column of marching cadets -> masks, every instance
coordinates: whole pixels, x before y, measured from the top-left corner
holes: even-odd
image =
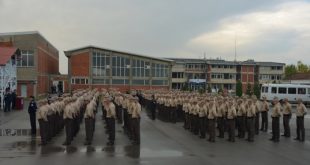
[[[228,141],[235,142],[235,136],[239,139],[247,138],[246,140],[253,143],[255,135],[258,135],[260,131],[267,132],[268,128],[268,112],[270,108],[270,104],[264,96],[262,101],[257,99],[255,95],[251,96],[233,97],[224,97],[221,95],[212,96],[209,94],[201,94],[193,92],[171,91],[148,91],[144,91],[140,93],[143,106],[145,106],[149,117],[154,120],[157,116],[162,121],[175,123],[180,120],[184,122],[183,128],[204,139],[208,133],[208,141],[215,142],[216,132],[218,133],[217,138],[224,138],[226,131],[228,135]],[[283,122],[284,132],[282,136],[289,138],[291,136],[289,123],[292,115],[292,107],[286,98],[281,104],[278,98],[274,98],[272,102],[271,114],[272,124],[272,137],[270,140],[278,143],[280,139],[280,119],[283,115]],[[294,139],[302,142],[305,141],[304,117],[308,111],[300,98],[298,102],[296,109],[296,121],[297,127],[296,131],[297,137]]]
[[[123,124],[124,131],[132,141],[133,144],[140,145],[140,122],[141,106],[137,97],[133,95],[124,94],[114,89],[107,90],[103,88],[100,92],[97,88],[93,90],[77,90],[72,93],[72,95],[66,94],[61,97],[56,97],[46,100],[38,100],[38,106],[37,117],[39,124],[41,140],[41,145],[46,145],[54,137],[64,129],[66,137],[63,145],[70,145],[71,143],[77,135],[80,129],[80,125],[84,120],[85,128],[85,145],[91,145],[92,143],[95,127],[97,109],[100,103],[102,106],[102,118],[105,122],[106,133],[108,134],[108,140],[107,145],[114,145],[115,137],[115,120],[117,120],[119,124]]]

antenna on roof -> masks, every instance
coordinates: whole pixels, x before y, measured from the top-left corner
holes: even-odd
[[[206,60],[206,52],[204,52],[204,60]]]
[[[236,31],[235,34],[235,56],[234,61],[237,61],[236,57],[237,55],[237,51],[236,48],[237,50],[236,45],[237,40],[236,37]]]

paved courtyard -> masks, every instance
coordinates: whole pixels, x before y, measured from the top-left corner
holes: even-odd
[[[242,139],[236,139],[235,143],[226,142],[226,139],[216,139],[216,143],[210,143],[205,139],[201,139],[182,128],[182,123],[175,124],[162,122],[158,120],[154,121],[150,120],[144,113],[141,122],[141,146],[133,146],[123,132],[121,125],[117,125],[116,134],[116,145],[113,147],[106,147],[107,138],[102,120],[100,118],[101,113],[97,113],[96,128],[92,146],[83,146],[85,136],[84,123],[82,123],[80,131],[70,147],[62,146],[65,136],[63,132],[58,135],[46,146],[40,146],[40,136],[33,138],[28,134],[30,125],[28,117],[27,110],[6,113],[0,112],[0,127],[1,131],[0,142],[0,165],[19,164],[28,165],[39,164],[50,165],[55,164],[59,165],[78,164],[159,164],[177,164],[182,165],[209,164],[252,165],[273,164],[289,165],[296,164],[309,164],[310,160],[310,130],[309,132],[310,125],[309,115],[305,121],[306,131],[306,141],[303,143],[292,140],[295,135],[295,116],[291,121],[292,138],[281,138],[279,143],[274,143],[268,140],[272,134],[269,133],[261,133],[255,137],[255,143],[250,143]],[[14,130],[11,134],[7,129]]]

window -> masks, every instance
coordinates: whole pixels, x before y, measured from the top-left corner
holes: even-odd
[[[288,88],[288,94],[296,94],[296,88]]]
[[[286,94],[287,92],[287,88],[279,87],[278,92],[280,94]]]
[[[71,78],[71,84],[82,84],[83,85],[88,84],[88,78]]]
[[[264,91],[265,87],[262,87],[261,90],[262,93],[264,93]]]
[[[109,80],[105,79],[93,79],[93,82],[91,83],[96,84],[109,84]]]
[[[126,85],[130,83],[129,82],[128,79],[112,79],[112,84],[122,85]]]
[[[271,93],[272,93],[276,94],[277,92],[277,88],[276,87],[272,87],[271,89]]]
[[[268,88],[270,87],[265,87],[265,93],[268,93]]]
[[[93,76],[103,76],[103,77],[111,75],[109,74],[110,70],[110,55],[109,57],[108,52],[93,52],[92,64],[92,72]]]
[[[22,67],[33,67],[34,65],[34,51],[30,50],[22,50],[21,53],[21,60],[17,61],[17,66]]]
[[[306,88],[298,88],[298,94],[306,94]]]
[[[162,64],[157,64],[153,63],[152,66],[152,76],[155,77],[168,77],[168,65]]]
[[[310,88],[306,89],[308,90],[308,94],[310,94]]]
[[[113,56],[112,59],[112,76],[125,77],[129,76],[129,67],[126,67],[130,65],[129,61],[129,58],[124,57],[120,56]]]

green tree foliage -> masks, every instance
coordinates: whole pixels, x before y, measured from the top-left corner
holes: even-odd
[[[249,96],[253,95],[252,94],[252,87],[250,83],[247,84],[246,94]]]
[[[254,95],[256,95],[257,98],[260,98],[260,86],[258,82],[255,82],[254,85],[253,89]]]
[[[207,91],[209,92],[207,93],[212,93],[211,85],[208,85]]]
[[[240,97],[241,97],[243,92],[242,91],[242,84],[240,80],[238,80],[236,86],[236,95]]]
[[[303,73],[305,73],[309,71],[309,70],[308,66],[304,64],[300,61],[298,61],[297,64],[297,68],[298,72]]]
[[[292,75],[296,74],[297,72],[297,67],[294,65],[293,64],[285,66],[285,77],[287,78],[291,76]]]

